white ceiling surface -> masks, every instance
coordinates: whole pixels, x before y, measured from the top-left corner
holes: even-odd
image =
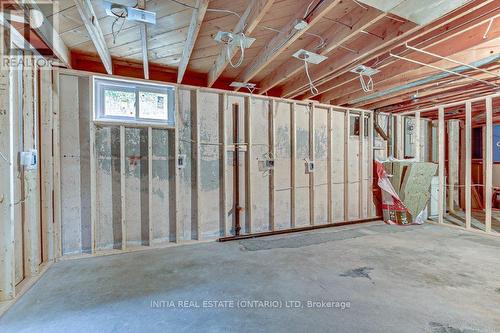
[[[406,19],[420,25],[425,25],[466,4],[473,0],[357,0],[357,1],[376,8],[382,11],[391,13]]]

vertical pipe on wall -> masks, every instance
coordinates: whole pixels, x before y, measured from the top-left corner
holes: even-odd
[[[125,158],[126,160],[125,151],[125,127],[120,125],[120,179],[121,197],[120,195],[121,201],[121,248],[122,250],[126,249],[127,245],[127,233],[126,210],[126,185],[125,181],[126,177],[125,170]]]
[[[252,141],[252,105],[251,96],[245,96],[245,140],[247,144],[247,150],[245,162],[245,173],[246,177],[245,188],[246,193],[245,198],[246,202],[245,206],[246,218],[246,222],[248,226],[247,232],[250,233],[252,232],[252,202],[253,204],[252,195],[252,182],[253,178],[252,167],[253,157],[252,148],[253,150]]]
[[[469,229],[471,228],[472,212],[472,197],[471,193],[472,177],[472,161],[471,163],[472,155],[471,138],[472,118],[472,102],[466,102],[466,114],[465,137],[466,150],[465,173],[465,210],[466,228]]]
[[[291,220],[291,228],[295,228],[296,224],[296,212],[295,208],[296,204],[296,175],[295,171],[296,167],[296,102],[291,102],[290,105],[290,127],[291,149],[291,168],[290,172],[291,180],[291,214],[290,212]]]
[[[414,158],[415,160],[420,162],[421,160],[421,113],[416,111],[415,116],[415,128],[414,133],[415,137],[414,144],[415,149],[414,150]]]
[[[438,150],[439,172],[439,180],[438,203],[439,219],[439,223],[444,223],[444,215],[445,185],[445,118],[444,107],[439,107],[438,113],[439,131]]]
[[[233,145],[234,149],[233,162],[233,195],[234,199],[233,210],[235,218],[234,221],[235,221],[234,228],[236,237],[240,235],[241,227],[240,216],[241,212],[240,199],[240,178],[239,165],[240,161],[239,156],[240,152],[239,141],[239,113],[240,111],[238,103],[234,103],[232,111],[233,119]]]
[[[328,139],[327,148],[327,200],[328,206],[327,210],[328,220],[327,218],[328,223],[333,223],[333,204],[332,181],[332,171],[333,159],[332,152],[333,154],[332,135],[333,130],[332,127],[332,116],[333,110],[331,107],[328,109],[327,122],[327,141]]]
[[[491,232],[492,216],[492,197],[493,195],[492,190],[493,184],[492,180],[493,164],[493,126],[492,115],[493,111],[492,101],[492,97],[488,97],[485,102],[486,106],[486,135],[485,139],[486,149],[485,177],[485,232],[489,233]]]
[[[350,184],[349,179],[349,160],[350,156],[349,151],[350,127],[350,111],[346,109],[344,120],[344,221],[349,221],[349,188]]]
[[[309,119],[309,157],[311,161],[315,161],[315,126],[314,122],[315,118],[315,106],[311,102],[310,106]],[[314,176],[315,170],[309,173],[309,204],[310,222],[311,226],[315,224],[315,202],[314,198],[315,192],[315,180]]]

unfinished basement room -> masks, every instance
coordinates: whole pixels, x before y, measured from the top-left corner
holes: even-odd
[[[416,333],[500,333],[500,0],[0,0],[0,269],[0,333],[248,332],[283,333],[325,332]]]

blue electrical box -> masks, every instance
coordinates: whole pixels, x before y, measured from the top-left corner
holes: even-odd
[[[499,162],[500,164],[500,125],[495,125],[493,128],[493,158],[494,162]]]

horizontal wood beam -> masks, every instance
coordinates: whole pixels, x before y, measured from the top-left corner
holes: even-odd
[[[108,48],[102,31],[100,27],[98,19],[93,8],[90,0],[74,0],[75,3],[82,20],[86,28],[90,38],[93,42],[95,47],[108,74],[113,74],[112,61],[110,53]]]
[[[249,4],[241,18],[232,31],[235,34],[243,33],[246,35],[250,35],[271,7],[275,0],[252,0]],[[209,72],[207,86],[211,87],[216,81],[225,69],[229,63],[228,52],[231,59],[236,54],[238,47],[235,45],[230,45],[222,47],[216,60]],[[226,47],[229,47],[229,51],[227,51]]]
[[[183,51],[178,69],[177,83],[181,83],[183,79],[185,73],[193,50],[204,18],[209,4],[209,0],[197,0],[196,5],[196,9],[193,9],[193,11],[186,40]]]
[[[280,54],[306,32],[309,28],[315,24],[342,0],[325,0],[319,4],[307,20],[309,26],[301,30],[294,29],[298,19],[295,17],[291,20],[282,28],[280,33],[274,37],[258,55],[255,59],[239,76],[236,81],[243,82],[248,82]],[[304,8],[299,12],[306,12],[309,3],[305,3]],[[314,6],[309,7],[314,9]]]

